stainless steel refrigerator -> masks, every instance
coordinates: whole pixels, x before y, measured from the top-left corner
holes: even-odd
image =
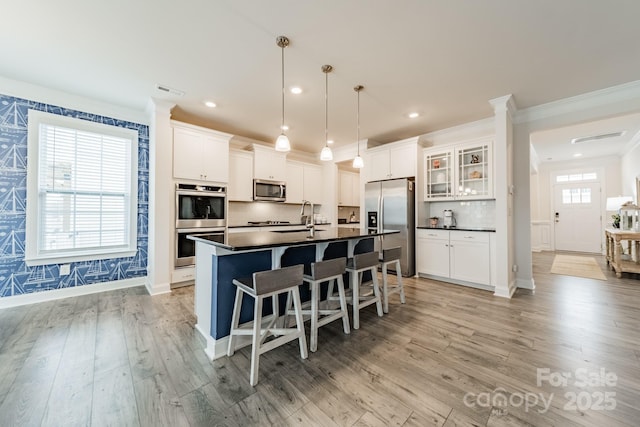
[[[415,257],[414,253],[415,243],[415,184],[413,179],[396,179],[390,180],[370,182],[365,185],[365,208],[367,225],[368,229],[375,229],[380,230],[384,229],[399,230],[400,234],[393,234],[378,238],[376,242],[376,250],[400,246],[402,250],[401,268],[403,276],[413,276],[415,272]]]

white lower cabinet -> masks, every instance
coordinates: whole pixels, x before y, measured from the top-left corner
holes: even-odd
[[[458,230],[436,230],[418,229],[416,234],[417,256],[417,270],[419,274],[447,279],[451,279],[455,283],[493,286],[492,275],[492,263],[495,263],[495,258],[492,254],[491,232],[464,231]]]

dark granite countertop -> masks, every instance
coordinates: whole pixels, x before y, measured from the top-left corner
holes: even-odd
[[[251,224],[247,223],[249,224],[240,225],[228,226],[228,228],[243,228],[266,227],[279,227],[296,226],[300,226],[304,227],[306,225],[303,223],[255,223]]]
[[[354,228],[349,228],[327,227],[323,225],[316,226],[314,237],[310,239],[308,230],[293,232],[261,231],[241,233],[228,233],[226,237],[226,242],[222,243],[214,241],[216,236],[201,235],[195,236],[188,236],[188,238],[197,242],[201,242],[209,244],[232,251],[238,251],[281,247],[296,246],[326,242],[356,239],[367,237],[398,233],[398,230],[384,230],[381,232],[370,232],[366,229]]]
[[[496,232],[495,228],[469,227],[455,227],[451,228],[437,227],[422,226],[418,226],[415,228],[422,229],[440,230],[459,231],[484,232]]]

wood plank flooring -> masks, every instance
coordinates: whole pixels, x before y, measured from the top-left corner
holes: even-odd
[[[249,386],[249,347],[239,351],[232,357],[209,362],[202,349],[204,345],[193,327],[193,287],[177,288],[172,294],[149,297],[143,288],[133,288],[8,309],[0,310],[0,426],[245,426],[249,425],[394,426],[611,426],[638,425],[640,394],[640,276],[625,275],[620,280],[606,268],[603,257],[596,257],[608,279],[604,281],[550,274],[554,253],[534,254],[535,292],[519,290],[512,300],[493,297],[492,293],[424,279],[405,279],[407,305],[400,306],[397,295],[392,296],[389,314],[378,319],[373,306],[363,311],[361,329],[344,336],[340,321],[320,329],[318,351],[301,361],[296,341],[261,356],[259,385]],[[607,384],[599,383],[602,372],[617,376]],[[538,368],[548,375],[539,385]],[[582,385],[576,375],[586,376],[591,382]],[[553,383],[562,379],[567,374],[566,384]]]

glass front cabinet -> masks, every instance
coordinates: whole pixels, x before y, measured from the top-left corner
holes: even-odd
[[[425,175],[424,179],[425,187],[424,199],[432,201],[445,200],[452,198],[454,194],[454,179],[453,150],[429,151],[425,150],[424,158]]]
[[[492,140],[484,140],[480,142],[472,142],[453,146],[428,148],[424,150],[424,194],[425,201],[473,199],[488,199],[493,198],[493,187]]]

